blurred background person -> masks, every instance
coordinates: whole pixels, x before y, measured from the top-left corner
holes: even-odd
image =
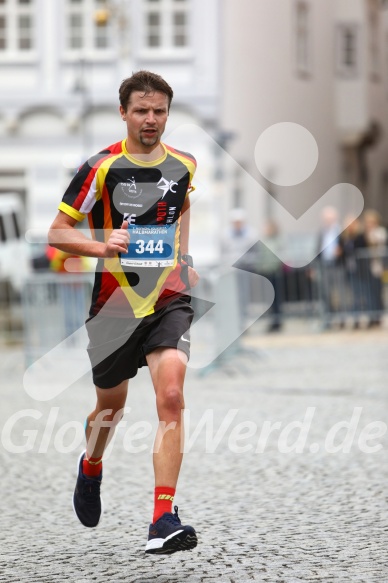
[[[228,265],[233,265],[241,271],[236,272],[238,294],[239,310],[239,314],[242,321],[248,316],[248,311],[252,296],[250,286],[251,279],[249,273],[254,271],[256,258],[255,245],[258,239],[257,232],[247,223],[245,210],[241,208],[233,208],[229,214],[229,225],[222,239],[221,246],[221,256],[223,261]]]
[[[344,229],[339,238],[339,259],[344,271],[345,281],[347,284],[349,293],[346,298],[346,309],[354,318],[354,327],[358,328],[360,323],[359,318],[362,310],[366,308],[366,292],[367,280],[365,271],[362,268],[362,258],[360,255],[365,249],[367,245],[365,236],[362,230],[362,225],[360,220],[353,215],[349,215],[345,218],[344,225]]]
[[[344,280],[339,260],[340,252],[339,241],[341,229],[340,230],[339,216],[337,211],[333,206],[328,206],[323,208],[321,215],[321,222],[322,226],[318,236],[317,250],[318,252],[317,258],[318,272],[317,276],[319,296],[322,302],[323,318],[322,325],[324,329],[330,327],[332,320],[334,314],[338,314],[340,310],[341,298],[344,292]]]
[[[384,307],[383,298],[383,284],[382,280],[384,268],[384,259],[387,249],[387,232],[381,223],[381,218],[378,212],[372,209],[369,209],[364,212],[364,231],[368,252],[368,310],[370,314],[370,318],[369,327],[380,326]]]
[[[257,273],[267,278],[273,286],[275,295],[274,300],[268,312],[270,318],[267,332],[276,332],[281,330],[282,324],[281,305],[284,298],[283,273],[283,265],[279,257],[280,252],[283,244],[278,225],[273,219],[269,219],[264,226],[261,242],[257,246],[256,261]]]

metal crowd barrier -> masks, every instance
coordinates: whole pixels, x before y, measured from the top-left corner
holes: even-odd
[[[77,341],[77,336],[73,334],[84,324],[90,304],[94,275],[89,273],[77,274],[69,274],[37,273],[25,282],[22,296],[23,314],[24,344],[26,364],[30,364],[60,343],[64,341],[69,344],[69,348],[82,348],[74,345]]]
[[[270,280],[275,290],[275,301],[264,317],[268,320],[269,325],[280,326],[289,317],[305,317],[319,319],[323,328],[335,323],[344,324],[350,319],[357,325],[362,319],[371,324],[378,323],[388,310],[388,249],[378,250],[359,249],[352,257],[329,262],[317,259],[304,268],[292,269],[282,266],[276,271],[262,274]],[[257,286],[250,289],[252,308],[260,301],[261,290]]]
[[[351,257],[341,261],[332,262],[316,261],[316,283],[323,328],[333,323],[344,324],[348,318],[351,318],[354,324],[358,325],[362,319],[366,319],[368,323],[372,325],[380,323],[384,314],[388,309],[388,253],[386,249],[380,250],[374,250],[360,249]]]
[[[20,293],[14,289],[10,281],[6,280],[0,280],[0,341],[11,344],[20,342],[22,335],[22,314]]]
[[[244,324],[249,318],[248,306],[250,274],[236,269],[227,269],[217,266],[203,268],[198,268],[201,276],[198,285],[192,289],[192,304],[194,308],[195,314],[192,330],[192,345],[190,365],[197,369],[201,377],[219,368],[228,369],[231,374],[235,357],[249,357],[255,360],[260,356],[259,351],[247,348],[241,341],[241,336],[245,329]],[[240,358],[239,363],[239,371],[244,370],[245,365]],[[266,294],[262,293],[268,297],[268,285]]]
[[[377,323],[388,310],[388,251],[371,253],[361,249],[350,261],[330,263],[317,260],[305,268],[293,269],[283,268],[271,274],[262,273],[272,284],[275,290],[275,301],[262,317],[267,320],[269,329],[279,327],[288,317],[320,319],[323,327],[336,322],[343,323],[351,317],[356,324],[363,317],[370,323]],[[77,336],[72,334],[84,324],[90,304],[94,275],[90,273],[84,274],[65,274],[38,273],[26,281],[22,296],[24,340],[26,359],[28,365],[64,340],[70,344],[77,341]],[[259,278],[244,278],[244,272],[237,269],[228,272],[215,268],[201,271],[201,283],[193,292],[193,303],[197,310],[197,320],[206,309],[203,305],[217,303],[219,307],[210,320],[212,329],[216,331],[214,343],[224,343],[226,338],[238,338],[244,328],[241,323],[247,315],[263,312],[263,299],[266,294],[264,281]],[[236,342],[233,347],[238,351],[241,346]],[[216,346],[216,353],[220,354],[222,347]],[[71,347],[85,349],[84,345]]]

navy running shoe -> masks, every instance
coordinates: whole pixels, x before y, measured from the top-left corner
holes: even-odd
[[[178,515],[178,507],[174,506],[174,514],[170,513],[164,513],[155,523],[150,525],[148,541],[144,552],[152,554],[171,554],[178,551],[191,550],[197,546],[197,536],[194,528],[188,525],[182,525]]]
[[[82,463],[85,455],[84,451],[79,458],[78,467],[78,476],[73,498],[73,506],[75,513],[82,524],[87,527],[96,527],[99,523],[102,511],[102,501],[100,495],[100,487],[102,479],[102,471],[99,477],[95,478],[90,478],[84,475],[82,469]]]

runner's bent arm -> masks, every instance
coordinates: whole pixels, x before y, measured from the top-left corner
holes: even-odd
[[[181,255],[189,254],[189,235],[190,213],[190,201],[187,195],[185,201],[182,207],[181,216],[181,224],[180,243]],[[188,276],[190,287],[194,287],[199,282],[199,276],[195,269],[188,267]]]
[[[97,258],[109,258],[117,256],[119,252],[126,253],[129,242],[128,224],[125,220],[121,228],[113,230],[105,243],[89,239],[80,231],[74,228],[78,221],[61,211],[59,211],[50,228],[48,235],[48,241],[51,246],[71,254]]]

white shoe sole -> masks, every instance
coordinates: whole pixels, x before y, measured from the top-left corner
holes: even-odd
[[[148,542],[145,549],[145,552],[151,554],[171,554],[180,551],[191,550],[197,546],[197,537],[195,532],[188,534],[183,529],[173,533],[164,539],[153,539]]]

